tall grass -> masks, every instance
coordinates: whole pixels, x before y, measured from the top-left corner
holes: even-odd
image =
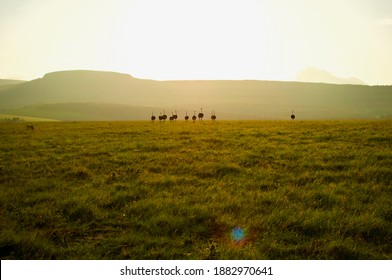
[[[392,123],[388,121],[218,121],[189,122],[179,121],[175,123],[164,122],[90,122],[36,123],[32,132],[21,123],[0,123],[0,258],[5,259],[392,259]],[[244,230],[244,240],[233,240],[231,232],[238,227]]]

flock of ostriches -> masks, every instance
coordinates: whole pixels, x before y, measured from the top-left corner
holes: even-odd
[[[202,109],[202,107],[196,118],[196,111],[194,111],[194,115],[192,117],[192,121],[195,122],[197,118],[200,120],[202,120],[204,116],[204,114]],[[158,117],[159,121],[163,121],[167,120],[168,116],[164,113],[166,112],[164,111],[162,116],[162,111]],[[175,113],[172,112],[172,114],[169,118],[169,121],[176,121],[178,117],[177,112],[176,110]],[[212,111],[211,114],[211,120],[215,121],[216,119],[215,111]],[[150,120],[155,121],[156,119],[156,117],[153,112]],[[188,121],[190,117],[188,116],[187,111],[184,119],[186,120],[184,121]],[[293,111],[292,110],[291,119],[294,120],[295,118],[295,116]]]
[[[202,107],[196,118],[196,111],[194,111],[194,114],[191,119],[193,120],[191,121],[196,121],[197,117],[200,120],[202,120],[204,116],[204,114],[202,109]],[[164,121],[167,120],[168,116],[165,114],[165,110],[162,115],[162,113],[158,116],[158,120],[160,121]],[[173,114],[173,111],[172,114],[169,118],[169,121],[176,121],[178,117],[177,112],[176,110]],[[215,110],[211,114],[211,120],[216,120]],[[155,121],[156,119],[156,117],[153,112],[150,120]],[[185,121],[188,121],[190,118],[186,112],[185,118],[184,116]]]

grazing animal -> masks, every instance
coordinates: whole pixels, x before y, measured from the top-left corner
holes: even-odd
[[[161,112],[159,118],[158,116],[159,121],[162,121],[163,119],[162,113]]]
[[[295,116],[292,110],[291,119],[294,120],[295,118]]]
[[[204,116],[203,111],[202,113],[202,109],[201,107],[201,111],[198,115],[199,120],[202,120]]]
[[[212,120],[216,120],[215,110],[214,112],[213,110],[211,117]]]
[[[34,126],[32,125],[26,125],[26,128],[29,130],[34,130]]]
[[[187,114],[187,110],[186,112],[185,121],[188,121],[189,120],[189,116]]]
[[[169,117],[169,121],[174,121],[174,118],[173,113],[172,111],[172,116]]]
[[[194,115],[192,116],[192,120],[195,121],[196,119],[196,111],[194,111]]]
[[[172,116],[174,120],[175,121],[176,121],[178,117],[177,112],[176,110],[174,116],[172,112]]]
[[[154,121],[155,121],[156,117],[154,115],[152,111],[152,113],[151,120]]]
[[[163,116],[162,115],[163,120],[166,120],[167,119],[167,115],[165,114],[165,110]]]

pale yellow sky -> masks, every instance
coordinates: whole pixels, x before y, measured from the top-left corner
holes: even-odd
[[[392,84],[392,0],[321,0],[317,1],[301,0],[107,0],[1,0],[0,5],[0,78],[36,79],[48,72],[63,70],[84,69],[112,71],[128,73],[136,77],[161,80],[194,79],[248,79],[271,80],[295,80],[297,73],[307,67],[321,69],[340,77],[355,77],[369,84]]]

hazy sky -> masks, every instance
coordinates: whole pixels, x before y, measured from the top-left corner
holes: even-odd
[[[392,0],[191,0],[0,0],[0,78],[36,79],[48,72],[62,70],[83,69],[104,70],[128,73],[136,77],[162,80],[171,79],[245,79],[294,80],[298,72],[307,67],[321,69],[339,77],[355,77],[369,84],[392,84]]]

